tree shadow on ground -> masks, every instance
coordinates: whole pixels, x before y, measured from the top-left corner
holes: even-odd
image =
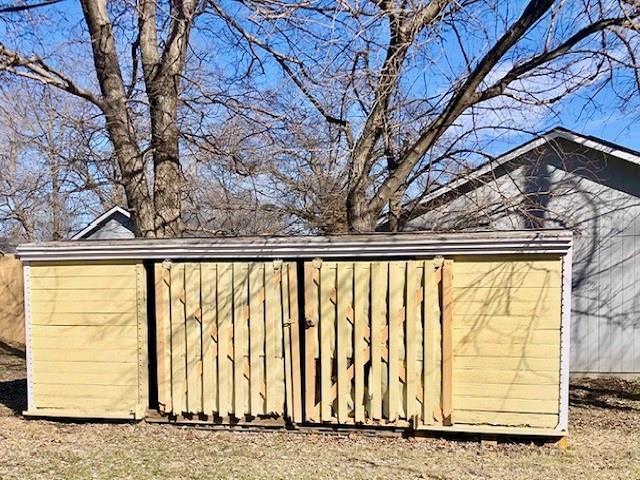
[[[574,407],[591,408],[597,408],[622,411],[640,411],[640,381],[631,381],[615,378],[599,378],[595,379],[581,379],[571,383],[570,405]]]
[[[2,405],[18,416],[27,408],[27,389],[25,359],[25,352],[22,348],[0,341],[0,413],[3,411]]]

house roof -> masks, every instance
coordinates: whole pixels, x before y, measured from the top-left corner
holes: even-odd
[[[72,236],[70,240],[76,240],[85,239],[111,220],[123,215],[127,218],[131,218],[130,212],[118,206],[115,206],[97,217],[93,220],[84,228]]]
[[[612,156],[636,165],[640,165],[640,152],[632,150],[596,137],[583,135],[562,127],[557,127],[509,151],[490,161],[483,164],[468,174],[434,190],[423,198],[415,209],[420,212],[420,206],[427,205],[447,194],[458,190],[472,183],[492,171],[513,161],[522,156],[555,140],[566,140],[574,143]],[[417,213],[414,217],[422,213]]]

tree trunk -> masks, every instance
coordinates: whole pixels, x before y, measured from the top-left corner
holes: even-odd
[[[151,237],[156,236],[155,227],[154,208],[147,181],[143,156],[138,146],[134,128],[129,117],[126,95],[115,42],[105,0],[81,0],[82,8],[91,37],[94,64],[103,99],[101,106],[106,118],[106,126],[115,152],[129,206],[132,211],[136,236]]]
[[[182,236],[181,213],[181,193],[183,182],[183,178],[179,158],[179,134],[177,124],[177,92],[156,92],[151,97],[152,133],[152,144],[154,151],[154,194],[155,228],[157,237],[178,237]],[[172,88],[165,85],[159,88]]]
[[[374,213],[373,215],[369,207],[369,201],[364,190],[360,189],[354,189],[349,191],[347,198],[347,219],[348,229],[350,233],[366,233],[375,231],[378,216]]]

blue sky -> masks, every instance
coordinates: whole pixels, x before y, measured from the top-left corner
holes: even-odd
[[[622,111],[619,103],[610,89],[606,87],[599,95],[600,108],[584,113],[584,104],[578,97],[562,103],[553,110],[529,116],[526,111],[517,116],[516,121],[524,123],[531,119],[532,124],[522,127],[540,131],[559,125],[584,134],[596,136],[640,151],[640,113],[637,109],[626,112]],[[11,22],[24,17],[8,17],[9,22],[0,21],[0,38],[15,39],[15,33],[22,30],[22,34],[19,42],[21,49],[31,47],[38,52],[46,50],[49,44],[61,44],[79,33],[82,27],[82,14],[77,1],[66,0],[60,4],[35,11],[29,16],[35,32],[39,32],[40,40],[30,34],[21,21]],[[529,138],[526,134],[515,134],[496,142],[490,148],[494,154],[506,150]],[[260,80],[265,85],[271,86],[278,83],[287,81],[277,68],[269,67],[266,78]],[[509,17],[519,13],[523,1],[504,3],[505,15]],[[76,56],[82,51],[82,63],[90,63],[89,52],[86,48],[74,48]],[[484,44],[476,38],[469,38],[469,43],[475,48],[482,49]],[[450,60],[453,64],[460,63],[461,57],[452,49]],[[94,81],[92,74],[79,79],[81,83]],[[228,2],[232,12],[238,5]],[[235,55],[229,55],[227,59],[232,60]],[[7,46],[12,46],[12,41],[7,41]],[[195,36],[193,42],[201,42]]]

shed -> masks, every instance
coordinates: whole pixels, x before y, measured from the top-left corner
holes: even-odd
[[[568,422],[568,370],[571,261],[571,234],[565,231],[451,233],[447,234],[411,233],[315,237],[250,237],[195,239],[50,242],[22,245],[18,251],[25,265],[28,389],[28,416],[142,419],[228,423],[354,426],[471,432],[564,435]]]
[[[426,195],[409,222],[409,229],[452,231],[487,229],[565,228],[574,231],[573,274],[572,353],[571,374],[637,376],[640,372],[640,181],[640,153],[597,138],[585,136],[559,127],[491,161],[469,174]]]

